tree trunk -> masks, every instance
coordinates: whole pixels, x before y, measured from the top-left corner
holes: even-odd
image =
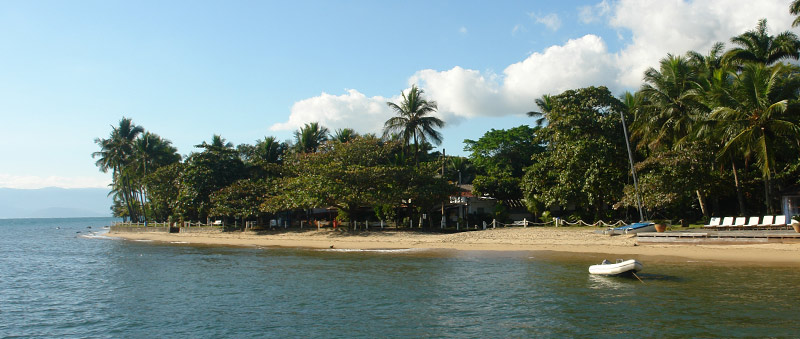
[[[735,186],[738,201],[739,205],[739,210],[740,216],[744,216],[747,214],[746,210],[743,196],[739,180],[738,179],[738,175],[734,160],[731,155],[731,161],[732,171],[734,176]]]
[[[696,190],[696,192],[701,211],[703,213],[704,217],[709,217],[708,211],[707,211],[703,197],[700,191],[701,190]]]

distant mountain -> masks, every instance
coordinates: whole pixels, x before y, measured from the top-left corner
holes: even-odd
[[[109,208],[112,204],[112,199],[107,196],[109,190],[104,188],[83,188],[69,189],[51,187],[39,189],[22,189],[0,188],[0,218],[43,218],[66,217],[110,217],[111,213]]]

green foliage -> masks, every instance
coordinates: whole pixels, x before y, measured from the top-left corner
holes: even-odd
[[[527,169],[521,185],[529,207],[538,202],[545,206],[574,204],[585,218],[600,217],[604,212],[605,207],[619,200],[627,175],[626,166],[627,158],[619,113],[625,112],[625,106],[604,87],[590,87],[576,90],[570,90],[552,97],[552,106],[546,117],[549,124],[541,130],[543,140],[546,144],[546,151],[532,155],[532,165]]]
[[[397,133],[401,135],[405,147],[407,147],[413,139],[413,149],[415,164],[420,162],[419,156],[421,150],[420,146],[425,144],[430,141],[437,145],[441,143],[442,139],[441,133],[435,128],[441,128],[445,125],[444,121],[431,115],[437,110],[437,105],[435,101],[426,100],[423,95],[424,91],[413,85],[407,94],[401,93],[403,98],[400,104],[389,102],[386,104],[398,115],[386,121],[384,125],[384,137]]]
[[[501,200],[519,199],[523,196],[520,187],[520,179],[524,173],[524,169],[532,164],[532,155],[544,152],[546,148],[542,145],[539,133],[542,127],[530,128],[527,124],[507,130],[498,130],[492,129],[476,141],[472,140],[464,140],[465,146],[464,150],[470,152],[470,161],[474,164],[477,174],[473,182],[475,190],[481,195],[485,194]]]
[[[210,199],[211,194],[245,177],[245,166],[235,150],[231,146],[225,145],[219,146],[213,144],[209,145],[204,143],[205,146],[201,145],[205,150],[199,153],[193,153],[186,159],[184,167],[179,178],[180,188],[176,208],[177,213],[185,219],[202,220],[208,216],[212,205]]]
[[[261,212],[259,208],[266,201],[266,197],[277,195],[274,183],[268,180],[260,180],[242,179],[211,194],[210,199],[212,206],[210,214],[214,216],[233,216],[239,218],[248,218],[258,216]]]

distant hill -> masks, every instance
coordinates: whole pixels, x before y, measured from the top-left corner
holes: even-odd
[[[111,213],[109,208],[112,204],[112,199],[107,196],[109,190],[104,188],[83,188],[69,189],[51,187],[39,189],[22,189],[0,188],[0,218],[43,218],[66,217],[110,217]]]

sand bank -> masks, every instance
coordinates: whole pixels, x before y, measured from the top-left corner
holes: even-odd
[[[596,228],[532,228],[507,228],[449,234],[435,234],[419,232],[396,231],[348,232],[326,229],[318,231],[256,232],[179,233],[108,233],[109,236],[133,240],[147,240],[212,245],[311,248],[366,249],[437,249],[503,251],[549,251],[579,253],[598,253],[622,256],[647,256],[650,260],[657,259],[668,261],[685,259],[743,263],[800,265],[800,243],[778,243],[743,245],[638,245],[633,235],[610,236],[595,234]]]

